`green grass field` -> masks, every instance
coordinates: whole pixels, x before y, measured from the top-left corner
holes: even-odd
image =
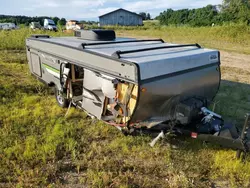
[[[165,42],[176,43],[198,43],[203,46],[210,48],[214,48],[227,51],[238,52],[248,54],[250,54],[250,27],[242,25],[234,25],[230,26],[226,26],[204,27],[199,27],[195,28],[189,27],[162,27],[154,29],[149,29],[151,28],[146,29],[134,30],[125,30],[119,29],[118,32],[121,35],[137,36],[144,37],[161,38],[165,40]]]
[[[179,140],[174,138],[161,140],[154,148],[149,147],[150,138],[145,136],[125,136],[113,127],[87,117],[85,113],[72,107],[69,113],[65,118],[66,110],[57,106],[53,94],[50,89],[46,87],[32,77],[29,72],[26,57],[24,41],[26,37],[35,32],[26,29],[7,32],[0,31],[0,140],[0,187],[81,187],[85,186],[90,187],[209,187],[213,186],[230,187],[250,187],[250,157],[247,158],[247,162],[243,163],[235,159],[235,151],[224,149],[219,147],[189,139],[185,140]],[[240,33],[233,34],[228,25],[226,28],[221,27],[211,28],[173,28],[138,30],[118,30],[119,35],[158,37],[164,38],[166,41],[188,43],[198,42],[205,46],[244,53],[250,53],[249,28],[241,28]],[[243,123],[245,113],[250,111],[249,101],[250,89],[248,81],[244,83],[240,81],[242,76],[250,76],[248,70],[238,70],[222,65],[222,75],[230,75],[222,82],[220,91],[215,100],[220,102],[215,110],[229,119],[236,119],[239,126]],[[48,34],[55,36],[61,36],[66,34],[60,32]],[[231,29],[237,31],[236,26]],[[221,34],[223,29],[226,35]]]

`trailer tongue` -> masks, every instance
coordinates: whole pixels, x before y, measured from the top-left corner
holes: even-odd
[[[248,145],[245,133],[240,138],[234,126],[225,125],[221,116],[206,109],[218,91],[221,79],[220,72],[220,51],[205,49],[197,44],[188,44],[182,45],[166,43],[161,39],[154,39],[140,40],[128,38],[116,38],[114,31],[106,30],[80,30],[75,32],[75,37],[52,37],[45,35],[35,35],[26,40],[27,52],[30,71],[35,77],[49,85],[55,87],[56,100],[60,106],[67,107],[70,102],[87,112],[88,114],[115,126],[120,127],[125,131],[137,130],[164,131],[173,130],[189,134],[193,137],[211,141],[219,141],[219,143],[241,151],[248,151]],[[248,129],[248,120],[244,128]]]

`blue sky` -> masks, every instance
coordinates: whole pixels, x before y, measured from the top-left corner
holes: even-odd
[[[38,0],[0,0],[1,9],[0,14],[16,15],[37,16],[54,16],[63,17],[67,19],[78,19],[93,20],[97,20],[99,16],[108,12],[119,8],[123,8],[137,13],[142,12],[149,12],[153,17],[157,16],[161,12],[169,8],[175,9],[190,8],[197,8],[205,6],[209,4],[216,5],[221,4],[222,0],[158,0],[96,0]]]

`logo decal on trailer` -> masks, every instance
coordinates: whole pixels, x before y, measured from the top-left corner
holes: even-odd
[[[209,58],[210,62],[218,62],[218,56],[214,54],[212,55],[210,55]]]

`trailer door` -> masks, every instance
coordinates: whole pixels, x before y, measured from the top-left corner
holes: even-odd
[[[40,77],[42,76],[41,71],[41,65],[40,56],[39,58],[38,54],[36,54],[32,52],[31,53],[31,62],[32,72],[38,76]]]

